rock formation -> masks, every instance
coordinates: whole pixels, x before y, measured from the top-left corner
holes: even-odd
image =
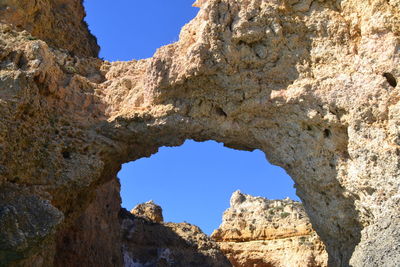
[[[206,235],[196,226],[186,223],[164,223],[159,220],[161,215],[161,207],[151,202],[147,202],[139,205],[130,214],[125,210],[121,210],[121,227],[123,244],[122,246],[124,262],[124,266],[130,267],[137,266],[173,266],[182,267],[193,266],[206,267],[211,266],[226,267],[231,266],[228,260],[221,251],[218,245]],[[143,216],[142,210],[146,211],[145,216]],[[142,215],[137,216],[138,213]]]
[[[303,208],[301,203],[293,201],[289,199],[281,200],[270,200],[260,197],[255,197],[241,193],[237,190],[231,197],[230,208],[225,211],[222,224],[211,236],[219,245],[224,253],[229,259],[233,266],[241,267],[266,266],[280,267],[303,266],[327,266],[327,255],[324,246],[313,229]]]
[[[131,210],[131,214],[136,215],[134,216],[138,217],[158,223],[162,223],[163,221],[162,208],[158,205],[157,205],[152,201],[148,201],[148,202],[137,205],[134,209]]]
[[[262,149],[271,163],[282,166],[296,183],[296,188],[313,226],[326,246],[330,266],[398,266],[400,262],[400,181],[399,177],[400,147],[400,99],[397,82],[400,76],[400,0],[313,0],[203,0],[198,16],[183,28],[178,42],[158,49],[153,58],[137,61],[112,63],[89,57],[97,54],[97,47],[81,20],[84,13],[80,1],[19,1],[7,0],[0,3],[0,260],[3,265],[50,266],[69,257],[60,240],[75,240],[66,247],[75,252],[74,261],[88,260],[87,266],[107,266],[100,256],[87,259],[87,250],[72,249],[80,244],[93,244],[91,254],[113,255],[119,248],[112,248],[104,239],[95,240],[97,227],[89,228],[85,235],[73,235],[85,229],[79,217],[91,224],[99,212],[120,202],[117,195],[106,204],[97,195],[107,191],[106,185],[114,179],[122,164],[157,152],[158,146],[178,146],[186,139],[219,141],[232,148],[248,150]],[[117,211],[113,210],[105,223],[111,229],[118,229]],[[120,231],[110,231],[107,238],[118,240]]]
[[[23,0],[2,0],[0,4],[0,23],[7,23],[13,25],[16,29],[28,31],[31,35],[29,39],[33,40],[38,39],[42,39],[51,46],[68,51],[73,54],[83,57],[97,57],[99,50],[96,39],[89,31],[86,22],[83,20],[86,15],[82,4],[83,0],[43,0],[39,1]]]
[[[123,258],[121,253],[122,241],[120,222],[120,186],[117,179],[113,179],[96,189],[94,201],[86,208],[86,212],[76,218],[73,226],[58,230],[56,242],[56,251],[53,266],[65,266],[72,267],[95,266],[94,262],[100,266],[123,266]],[[36,264],[38,265],[51,266],[50,264]],[[25,264],[28,266],[34,266],[36,265]]]

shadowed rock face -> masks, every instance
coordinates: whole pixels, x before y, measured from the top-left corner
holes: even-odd
[[[122,240],[119,216],[120,212],[120,186],[117,179],[113,179],[97,188],[95,197],[91,204],[86,208],[85,212],[74,221],[71,226],[59,230],[57,234],[56,247],[56,251],[54,261],[54,266],[69,266],[73,267],[88,266],[95,266],[94,263],[104,266],[123,266],[123,259],[121,254]]]
[[[201,231],[199,227],[186,223],[165,223],[159,220],[162,216],[161,207],[152,202],[148,202],[139,205],[130,213],[123,209],[121,209],[120,217],[121,223],[122,249],[124,266],[202,266],[206,267],[210,266],[227,267],[232,266],[224,255],[217,244]],[[145,215],[141,211],[146,210]]]
[[[112,63],[85,57],[93,54],[86,44],[94,39],[82,33],[76,14],[83,10],[79,2],[67,6],[73,10],[66,15],[63,35],[47,29],[37,35],[30,21],[33,15],[17,5],[17,1],[5,1],[18,12],[27,16],[20,28],[29,32],[15,32],[15,15],[2,15],[0,29],[0,181],[3,189],[11,188],[26,197],[16,202],[10,201],[4,190],[0,190],[0,218],[6,218],[10,210],[16,219],[35,223],[49,218],[44,231],[32,231],[31,224],[1,222],[1,262],[7,265],[16,264],[30,266],[51,265],[63,248],[56,245],[58,238],[79,226],[79,217],[94,214],[89,207],[98,205],[96,191],[114,178],[123,163],[154,154],[161,145],[178,146],[186,139],[220,141],[229,147],[248,150],[262,149],[270,162],[284,168],[296,183],[297,192],[314,227],[327,247],[330,266],[371,266],[400,265],[399,162],[400,111],[398,87],[399,69],[400,4],[398,0],[299,1],[263,0],[234,1],[230,0],[209,0],[196,3],[202,7],[197,17],[183,28],[178,42],[159,49],[151,60]],[[75,51],[74,46],[66,47],[68,36],[75,36],[86,52],[68,54],[64,50]],[[115,249],[99,242],[93,250],[111,255]],[[59,2],[54,1],[34,1],[41,9]],[[89,264],[97,266],[105,263],[94,256]],[[28,199],[35,199],[38,209],[30,209]],[[46,18],[51,26],[58,20],[59,15]],[[80,242],[93,242],[85,235],[79,235]],[[77,251],[74,258],[77,262],[86,255]],[[18,235],[10,235],[16,228],[18,224]],[[25,237],[24,246],[19,240],[20,235]],[[43,40],[33,40],[32,34]],[[108,235],[120,234],[109,230]]]
[[[212,233],[211,238],[217,242],[226,256],[228,257],[233,266],[253,267],[254,266],[266,266],[283,267],[300,266],[319,267],[327,266],[327,254],[321,241],[313,229],[303,208],[301,203],[288,199],[282,200],[270,200],[260,197],[255,197],[241,193],[237,190],[231,197],[230,208],[225,211],[221,226]]]

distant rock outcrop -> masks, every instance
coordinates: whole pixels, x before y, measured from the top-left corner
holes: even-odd
[[[302,266],[317,267],[327,267],[327,254],[324,246],[312,227],[304,210],[301,203],[289,199],[281,200],[270,200],[260,197],[255,197],[235,191],[231,198],[231,207],[225,211],[220,229],[215,230],[210,239],[198,227],[188,223],[163,223],[162,208],[151,201],[137,205],[130,213],[122,208],[120,216],[122,231],[121,230],[124,266],[136,266],[135,264],[142,266],[221,266],[250,267],[260,266],[283,267],[298,267]]]
[[[121,212],[121,227],[123,258],[125,267],[142,266],[166,266],[187,267],[191,266],[208,267],[213,266],[220,267],[231,266],[228,260],[221,251],[218,245],[205,234],[198,227],[188,223],[162,223],[161,207],[152,202],[148,202],[139,205],[130,213],[123,209]]]
[[[137,205],[134,209],[131,210],[131,214],[144,219],[158,223],[162,223],[164,219],[163,220],[162,208],[158,205],[157,205],[152,201],[148,201],[148,202]]]
[[[220,246],[225,255],[229,258],[233,266],[238,267],[269,266],[273,267],[314,266],[322,267],[327,265],[327,254],[323,244],[312,227],[301,203],[289,199],[281,200],[270,200],[260,197],[255,197],[241,193],[237,191],[232,194],[230,204],[230,208],[225,211],[222,224],[211,236]]]

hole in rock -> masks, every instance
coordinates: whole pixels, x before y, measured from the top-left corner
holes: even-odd
[[[163,208],[164,221],[181,222],[187,221],[200,227],[205,233],[209,234],[218,227],[222,219],[223,211],[229,207],[229,201],[232,193],[238,189],[247,194],[266,197],[270,199],[282,199],[288,196],[293,199],[298,200],[293,187],[293,182],[283,169],[269,164],[262,151],[247,152],[226,148],[215,142],[209,142],[197,143],[193,141],[187,141],[184,145],[177,147],[161,147],[158,153],[149,158],[143,158],[131,163],[124,164],[118,176],[121,180],[121,188],[122,206],[129,211],[138,204],[152,200]],[[157,0],[141,1],[123,0],[112,2],[105,0],[84,0],[87,15],[85,19],[91,31],[97,37],[101,50],[99,56],[111,61],[138,59],[151,57],[158,48],[178,40],[180,31],[183,26],[196,16],[198,9],[191,6],[194,1],[173,1]],[[219,108],[215,111],[222,116],[228,116],[223,109]]]
[[[63,151],[62,154],[63,158],[66,159],[70,159],[71,157],[71,155],[69,151]]]
[[[331,131],[329,129],[325,129],[324,132],[324,136],[325,138],[329,138],[331,135]]]
[[[124,165],[118,175],[121,182],[121,188],[122,206],[129,211],[138,204],[152,200],[163,208],[164,222],[187,222],[199,226],[206,234],[210,234],[219,227],[223,213],[229,206],[230,198],[233,192],[239,189],[244,193],[256,196],[266,197],[270,199],[282,199],[289,197],[295,200],[299,200],[295,194],[294,183],[282,168],[269,164],[265,157],[264,153],[258,150],[251,152],[236,150],[224,147],[221,143],[210,141],[200,143],[189,140],[179,147],[162,147],[157,154]]]
[[[393,87],[396,87],[397,86],[397,82],[395,77],[390,73],[383,73],[383,75],[386,79],[389,84]]]
[[[227,115],[223,109],[219,107],[216,108],[216,113],[220,116],[227,117]]]
[[[85,0],[84,3],[87,15],[85,20],[88,24],[91,31],[98,39],[98,43],[101,47],[100,56],[110,61],[139,59],[151,57],[157,48],[177,41],[182,27],[196,16],[198,9],[191,6],[194,1],[176,1],[154,0],[141,1],[123,0],[110,2],[109,0]]]

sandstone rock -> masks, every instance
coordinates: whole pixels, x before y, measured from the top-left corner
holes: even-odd
[[[86,15],[82,5],[83,0],[45,0],[41,1],[21,0],[2,0],[0,3],[0,22],[12,24],[17,30],[26,30],[31,34],[30,39],[41,39],[45,41],[50,45],[55,47],[64,49],[81,57],[97,57],[99,50],[96,38],[90,34],[85,21],[83,20]]]
[[[303,208],[301,203],[293,201],[289,199],[281,200],[270,200],[260,197],[255,197],[241,193],[237,191],[232,194],[230,208],[225,211],[220,228],[214,231],[211,238],[217,241],[225,255],[228,257],[233,266],[274,266],[278,267],[305,266],[327,266],[327,254],[323,244],[313,229]]]
[[[197,17],[183,28],[178,42],[161,48],[150,59],[128,62],[104,62],[98,59],[81,57],[94,55],[87,30],[81,23],[82,7],[77,0],[67,7],[72,10],[60,16],[56,7],[53,15],[45,16],[46,26],[30,12],[32,4],[45,11],[61,1],[56,0],[38,1],[5,1],[13,9],[1,8],[0,43],[0,184],[2,189],[13,187],[17,192],[36,199],[40,209],[28,209],[28,203],[18,204],[17,210],[30,210],[35,218],[47,218],[49,210],[52,215],[44,231],[29,231],[27,243],[8,242],[7,248],[1,246],[1,256],[16,264],[51,266],[55,255],[62,255],[61,248],[55,242],[84,215],[91,203],[96,207],[96,190],[115,178],[121,164],[154,154],[160,146],[179,146],[186,139],[215,140],[233,148],[248,150],[259,149],[264,151],[269,161],[284,168],[296,183],[296,190],[315,229],[326,246],[330,266],[399,266],[400,262],[399,162],[400,110],[398,84],[400,73],[400,4],[399,0],[296,1],[230,0],[208,0],[202,5]],[[11,224],[1,222],[0,236],[8,236],[27,218],[24,214]],[[1,214],[10,204],[6,191],[1,190],[0,205]],[[47,25],[56,25],[62,18],[62,34]],[[77,263],[86,257],[86,250],[74,257]],[[100,258],[90,258],[92,267],[101,265]],[[32,36],[34,25],[32,21],[37,21],[39,34]],[[18,30],[15,18],[25,15]],[[101,255],[103,248],[99,245],[95,250]],[[95,241],[84,235],[88,243]]]
[[[163,221],[162,208],[158,205],[157,205],[152,201],[148,201],[148,202],[137,205],[134,209],[131,210],[131,214],[135,215],[136,217],[140,217],[145,219],[151,221],[158,223],[162,223]]]
[[[227,266],[231,266],[228,260],[221,251],[218,245],[202,232],[199,227],[186,223],[165,223],[148,220],[123,210],[121,213],[121,226],[123,245],[122,247],[124,260],[124,266],[179,266],[185,267],[194,266],[216,266],[220,267]],[[148,202],[140,205],[148,206]]]
[[[207,1],[208,0],[196,0],[193,4],[192,6],[195,7],[201,8]]]

